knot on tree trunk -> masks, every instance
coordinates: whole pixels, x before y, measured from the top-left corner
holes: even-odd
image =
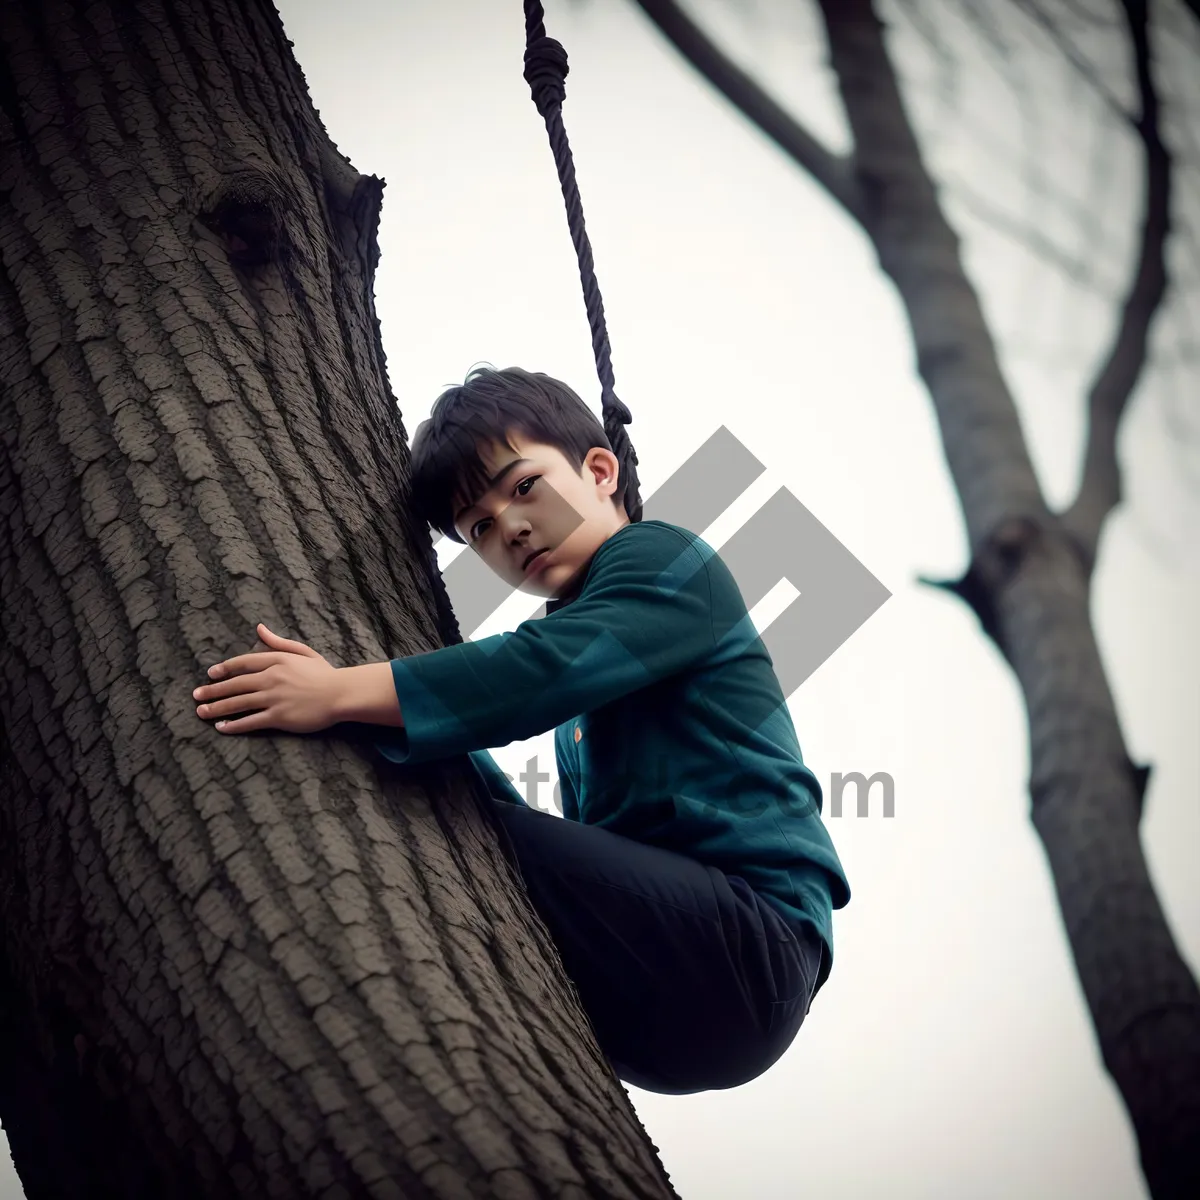
[[[1077,794],[1082,784],[1077,774],[1061,771],[1056,771],[1040,776],[1030,776],[1029,789],[1032,806],[1035,815],[1048,804],[1065,795]],[[1127,777],[1135,801],[1134,824],[1139,826],[1145,812],[1145,800],[1152,774],[1152,765],[1137,763],[1122,752],[1120,762],[1114,765],[1114,771]]]
[[[286,245],[286,217],[294,206],[284,179],[275,171],[257,167],[246,167],[226,175],[199,214],[201,222],[221,238],[232,262],[243,269],[281,260]]]
[[[966,603],[976,615],[983,630],[1000,650],[1006,660],[1011,661],[1000,627],[997,613],[999,598],[1020,572],[1025,563],[1045,539],[1047,532],[1043,523],[1031,516],[1014,516],[1001,521],[980,544],[967,571],[960,579],[947,581],[921,578],[922,583],[950,592]]]

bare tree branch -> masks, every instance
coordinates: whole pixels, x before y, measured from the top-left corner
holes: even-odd
[[[896,4],[904,11],[907,21],[929,49],[936,63],[938,80],[936,90],[944,107],[952,112],[960,108],[959,95],[959,71],[957,61],[944,38],[937,22],[926,11],[928,5],[926,0],[895,0]]]
[[[1145,206],[1139,257],[1113,345],[1088,394],[1089,426],[1079,493],[1062,517],[1090,568],[1093,563],[1103,522],[1121,499],[1121,479],[1115,446],[1120,420],[1145,366],[1151,325],[1166,293],[1167,281],[1165,246],[1170,223],[1171,159],[1159,133],[1159,102],[1152,70],[1147,0],[1122,0],[1133,48],[1141,111],[1135,125],[1145,151]]]
[[[1010,62],[1014,59],[1011,45],[1006,39],[995,20],[996,10],[994,4],[983,3],[979,0],[961,0],[961,15],[964,22],[974,29],[998,60],[1005,63]]]
[[[1102,102],[1122,124],[1133,123],[1133,118],[1109,90],[1093,66],[1063,33],[1056,23],[1049,18],[1039,5],[1031,0],[1014,0],[1035,23],[1039,25],[1056,46],[1065,59],[1088,85],[1093,89]]]
[[[993,231],[1011,240],[1026,250],[1030,255],[1054,266],[1066,277],[1088,289],[1099,290],[1098,276],[1086,254],[1073,255],[1042,230],[1032,220],[1011,216],[981,192],[960,178],[953,179],[952,200]]]
[[[1043,207],[1041,219],[1030,212],[1020,217],[1008,217],[998,206],[960,180],[953,188],[954,199],[990,228],[1022,245],[1030,254],[1057,268],[1062,274],[1087,289],[1098,291],[1099,276],[1093,265],[1098,234],[1093,206],[1071,205],[1070,220],[1083,245],[1075,255],[1060,247],[1051,236],[1041,231],[1048,225],[1044,213],[1057,202],[1048,185],[1044,168],[1055,161],[1040,142],[1045,115],[1030,77],[1024,68],[1023,58],[1004,34],[996,18],[1001,6],[975,0],[956,0],[961,7],[960,15],[990,53],[1011,93],[1020,118],[1024,152],[1020,168],[1012,171],[1023,180],[1026,198],[1036,199]],[[1079,13],[1083,20],[1094,23],[1087,13]],[[975,140],[980,141],[980,130],[975,130]],[[1021,7],[1020,0],[1014,0],[1014,7]]]
[[[856,220],[862,221],[862,204],[851,158],[836,154],[820,143],[799,121],[786,111],[748,74],[731,61],[674,0],[634,0],[647,16],[690,63],[834,198]]]

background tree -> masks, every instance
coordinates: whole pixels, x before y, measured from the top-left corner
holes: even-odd
[[[45,4],[27,0],[0,8],[0,485],[3,642],[0,652],[0,1114],[29,1197],[666,1196],[672,1192],[623,1090],[600,1054],[554,952],[502,857],[461,763],[383,777],[355,747],[334,738],[222,738],[196,718],[191,693],[210,662],[241,649],[259,619],[347,662],[426,650],[457,635],[424,530],[407,518],[408,457],[403,424],[387,382],[372,296],[382,182],[353,170],[321,128],[277,16],[268,3]]]
[[[829,149],[674,0],[638,0],[638,4],[687,60],[817,181],[869,237],[906,310],[920,371],[933,403],[966,526],[970,563],[962,579],[940,584],[968,604],[1015,674],[1026,702],[1030,735],[1032,816],[1053,873],[1064,927],[1103,1058],[1132,1119],[1148,1186],[1156,1199],[1200,1195],[1200,989],[1180,954],[1152,886],[1137,832],[1150,769],[1130,762],[1090,621],[1090,586],[1105,521],[1121,498],[1117,439],[1119,426],[1146,368],[1153,326],[1167,295],[1169,234],[1182,243],[1180,278],[1200,259],[1195,228],[1183,216],[1174,161],[1166,142],[1156,52],[1179,33],[1183,10],[1164,1],[1151,8],[1140,0],[1098,7],[1017,0],[1006,6],[961,5],[971,22],[1002,54],[1010,49],[1016,13],[1037,24],[1123,125],[1135,133],[1142,150],[1141,221],[1133,269],[1123,289],[1114,337],[1087,392],[1087,439],[1078,491],[1070,504],[1053,507],[1040,486],[979,297],[962,263],[960,243],[923,153],[878,10],[871,0],[818,0],[820,19],[853,147],[844,156]],[[1089,56],[1082,35],[1098,32],[1125,55],[1133,100],[1129,108]],[[953,55],[940,36],[944,13],[912,0],[899,9],[945,57]],[[1046,253],[1060,253],[1044,229],[1034,223],[1014,231]],[[1195,149],[1195,131],[1180,117],[1172,128],[1184,149]],[[993,222],[1009,219],[978,194],[973,199]]]

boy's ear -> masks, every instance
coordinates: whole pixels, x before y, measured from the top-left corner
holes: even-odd
[[[618,461],[613,453],[601,447],[593,447],[588,453],[585,464],[596,483],[602,483],[618,479],[619,474],[619,465]]]

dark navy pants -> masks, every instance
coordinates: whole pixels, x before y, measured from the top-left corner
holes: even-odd
[[[496,801],[493,808],[507,837],[506,851],[519,869],[534,908],[548,928],[599,1042],[620,1080],[658,1094],[682,1094],[735,1087],[759,1076],[787,1050],[807,1014],[822,966],[823,943],[813,927],[799,921],[794,927],[739,878],[665,849],[519,805]]]

